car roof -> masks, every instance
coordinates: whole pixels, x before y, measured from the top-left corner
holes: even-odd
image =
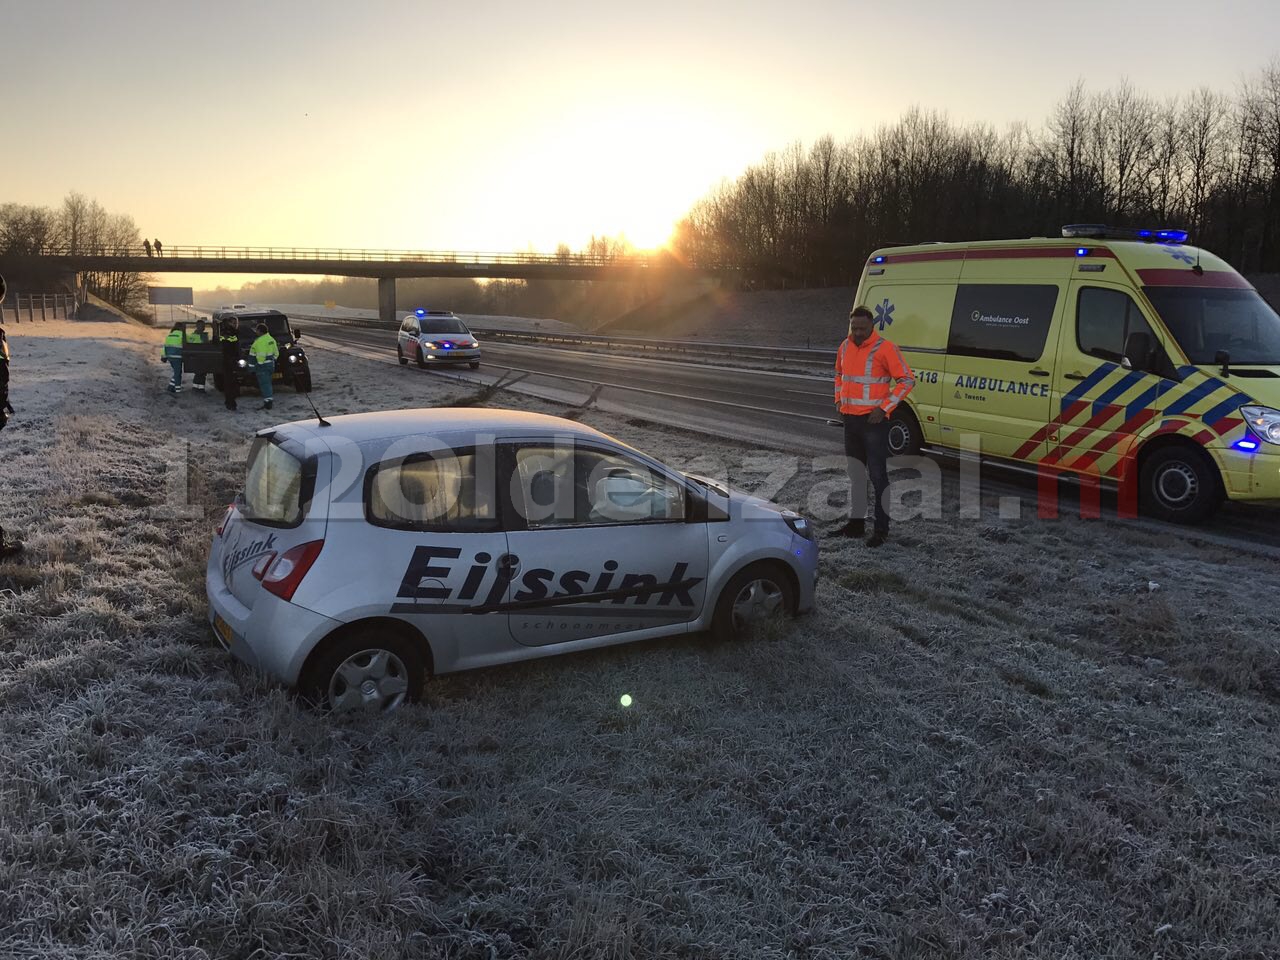
[[[275,432],[285,435],[310,435],[321,439],[342,438],[356,443],[413,436],[430,436],[436,438],[455,438],[489,434],[509,436],[569,436],[614,441],[605,434],[579,422],[549,415],[502,408],[439,407],[380,411],[327,417],[330,427],[321,427],[314,418],[290,422],[260,431],[259,435]]]

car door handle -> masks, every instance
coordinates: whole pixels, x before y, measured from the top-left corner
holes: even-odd
[[[1087,379],[1086,375],[1076,372],[1071,372],[1063,375],[1065,379],[1076,381],[1082,381]]]
[[[1031,375],[1037,376],[1046,377],[1051,375],[1050,371],[1048,371],[1036,368],[1034,368],[1028,371]]]

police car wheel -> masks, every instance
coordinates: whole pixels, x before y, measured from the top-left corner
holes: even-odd
[[[480,361],[471,361],[468,365],[470,369],[474,370],[480,367]]]
[[[407,365],[409,361],[404,355],[401,346],[397,343],[397,354],[398,360],[401,365]]]
[[[757,563],[743,569],[733,576],[718,597],[711,631],[719,640],[730,640],[743,637],[765,624],[778,620],[795,610],[794,591],[789,579],[777,565],[768,563]]]
[[[1185,523],[1197,523],[1209,517],[1219,506],[1222,496],[1219,478],[1213,464],[1203,452],[1188,446],[1178,445],[1157,450],[1143,462],[1140,475],[1141,505],[1146,513],[1159,519]]]
[[[425,352],[419,343],[416,347],[416,355],[417,353],[416,361],[419,368],[425,369],[428,365],[426,359]]]
[[[361,628],[334,642],[315,663],[302,687],[304,695],[312,702],[323,709],[337,713],[360,711],[388,713],[407,702],[417,702],[422,696],[426,671],[421,658],[410,642],[402,634],[383,628]]]
[[[891,416],[889,421],[888,438],[889,456],[914,456],[921,452],[923,440],[919,426],[910,410],[904,411],[900,406]]]

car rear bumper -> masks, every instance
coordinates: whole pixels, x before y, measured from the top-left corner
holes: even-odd
[[[218,642],[236,658],[252,668],[288,685],[295,685],[306,657],[322,639],[339,626],[338,622],[263,591],[251,609],[240,603],[221,582],[220,571],[209,569],[206,574],[206,589],[209,605],[209,621]]]

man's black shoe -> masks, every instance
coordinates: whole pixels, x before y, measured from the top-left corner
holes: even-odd
[[[844,537],[855,537],[860,538],[865,535],[865,520],[848,520],[846,524],[837,530],[834,535]]]
[[[887,531],[873,531],[872,536],[868,539],[866,545],[870,548],[875,548],[884,544],[887,539]]]

